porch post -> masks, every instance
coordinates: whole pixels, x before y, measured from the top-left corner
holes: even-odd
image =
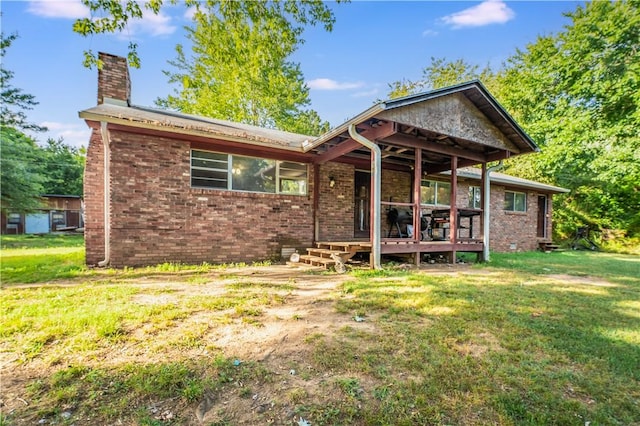
[[[455,245],[457,241],[457,209],[456,205],[457,197],[457,174],[458,156],[451,156],[451,174],[450,197],[450,215],[449,220],[450,238],[450,242],[454,245],[452,251],[452,263],[455,264],[456,260],[456,254]]]
[[[481,168],[481,186],[480,184],[481,199],[480,201],[481,209],[484,210],[484,201],[486,196],[485,191],[486,167],[486,163],[482,163]],[[485,218],[483,213],[480,217],[480,234],[484,236]]]
[[[314,237],[313,235],[314,240],[313,242],[314,244],[319,241],[320,236],[319,235],[319,215],[318,215],[320,191],[319,187],[320,183],[320,168],[319,164],[315,163],[313,165],[313,207]]]
[[[413,193],[413,225],[414,229],[413,236],[413,242],[416,248],[415,257],[416,266],[420,267],[420,260],[421,254],[419,250],[419,245],[422,236],[421,227],[421,183],[422,171],[421,167],[422,163],[422,150],[416,147],[414,155],[414,170]]]

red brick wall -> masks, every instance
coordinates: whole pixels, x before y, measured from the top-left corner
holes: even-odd
[[[411,202],[412,195],[411,191],[412,185],[412,176],[410,173],[391,170],[383,169],[381,179],[381,198],[383,202],[391,201],[396,202],[407,203]]]
[[[111,265],[118,267],[161,263],[166,261],[192,263],[208,262],[219,263],[262,260],[279,257],[282,246],[302,248],[310,246],[313,240],[312,197],[223,191],[190,188],[190,143],[155,137],[111,131]],[[98,234],[104,230],[99,226],[101,210],[95,205],[87,209],[87,263],[94,263],[104,253],[93,245],[100,244]],[[95,165],[95,148],[86,160]],[[95,179],[88,178],[87,185],[91,186]],[[95,197],[92,202],[100,203]]]
[[[538,241],[543,239],[537,237],[537,229],[538,195],[546,195],[532,191],[525,191],[518,189],[510,189],[503,186],[492,185],[491,192],[491,210],[490,247],[491,251],[504,252],[516,252],[537,250],[538,246]],[[527,203],[527,212],[512,212],[504,210],[504,194],[506,190],[526,193]],[[551,235],[551,224],[548,222],[548,235]],[[551,204],[547,210],[550,212]]]
[[[354,238],[354,214],[355,208],[354,189],[355,169],[353,165],[329,162],[320,166],[319,175],[319,209],[318,213],[319,233],[318,237],[320,241],[347,241]],[[335,187],[330,187],[330,177],[335,179]]]
[[[99,130],[93,130],[88,146],[86,158],[86,165],[84,175],[85,223],[85,230],[86,264],[93,265],[104,259],[105,255],[104,250],[104,215],[103,211],[104,201],[104,167],[103,146]]]

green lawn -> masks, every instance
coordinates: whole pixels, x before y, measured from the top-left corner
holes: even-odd
[[[16,283],[30,283],[45,282],[57,279],[70,278],[77,276],[86,270],[84,263],[84,241],[82,235],[64,234],[50,234],[46,235],[2,235],[0,241],[0,280],[3,286]]]
[[[296,424],[300,416],[314,425],[521,424],[631,425],[640,422],[640,257],[588,252],[493,254],[491,264],[452,269],[441,267],[419,271],[353,270],[346,281],[314,300],[312,306],[348,322],[337,330],[318,326],[313,333],[287,332],[289,342],[297,351],[289,355],[276,350],[268,361],[243,360],[240,364],[224,348],[209,345],[211,338],[232,325],[259,333],[270,320],[286,329],[305,323],[305,314],[273,319],[270,309],[291,307],[299,293],[308,291],[304,276],[273,282],[257,273],[242,274],[209,265],[191,266],[167,264],[152,268],[89,271],[82,266],[82,247],[3,249],[2,270],[14,285],[2,288],[1,297],[0,335],[3,354],[11,354],[14,375],[25,370],[23,403],[0,424],[46,421],[62,424],[111,424],[172,425],[191,424],[196,406],[208,397],[217,402],[217,417],[207,425],[235,424],[242,420],[257,423]],[[173,414],[170,418],[150,414],[148,406],[168,400]],[[269,408],[260,412],[252,400],[269,388]],[[123,353],[122,361],[103,366],[98,360]],[[60,285],[17,286],[20,282],[52,282]],[[331,280],[337,276],[329,274],[313,278]]]

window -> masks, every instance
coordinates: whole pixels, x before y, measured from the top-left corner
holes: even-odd
[[[481,192],[480,187],[473,186],[469,186],[469,208],[477,209],[481,209],[482,208],[481,203]]]
[[[268,160],[256,158],[236,156],[231,156],[232,160],[232,189],[240,191],[263,192],[272,193],[276,193],[276,182],[275,178],[276,170],[276,164],[275,160]]]
[[[192,150],[191,155],[191,186],[195,187],[241,191],[301,195],[307,195],[307,164],[268,159],[202,151]]]
[[[223,154],[193,150],[191,157],[191,185],[194,187],[202,187],[224,189],[228,189],[228,154]]]
[[[56,211],[52,211],[51,214],[52,223],[53,227],[54,230],[59,228],[60,227],[65,227],[66,225],[66,218],[64,213],[62,212]]]
[[[307,167],[305,164],[289,162],[279,162],[279,192],[285,194],[306,195],[307,191]]]
[[[505,191],[505,207],[504,207],[506,211],[521,212],[526,212],[526,193],[521,192]]]
[[[21,222],[21,214],[19,213],[9,213],[7,216],[7,223],[12,224],[20,224]]]
[[[450,183],[446,182],[423,180],[421,184],[421,204],[450,206]]]

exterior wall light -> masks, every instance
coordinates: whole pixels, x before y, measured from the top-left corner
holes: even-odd
[[[329,185],[332,189],[335,186],[336,182],[335,178],[332,176],[330,177],[329,178]]]

